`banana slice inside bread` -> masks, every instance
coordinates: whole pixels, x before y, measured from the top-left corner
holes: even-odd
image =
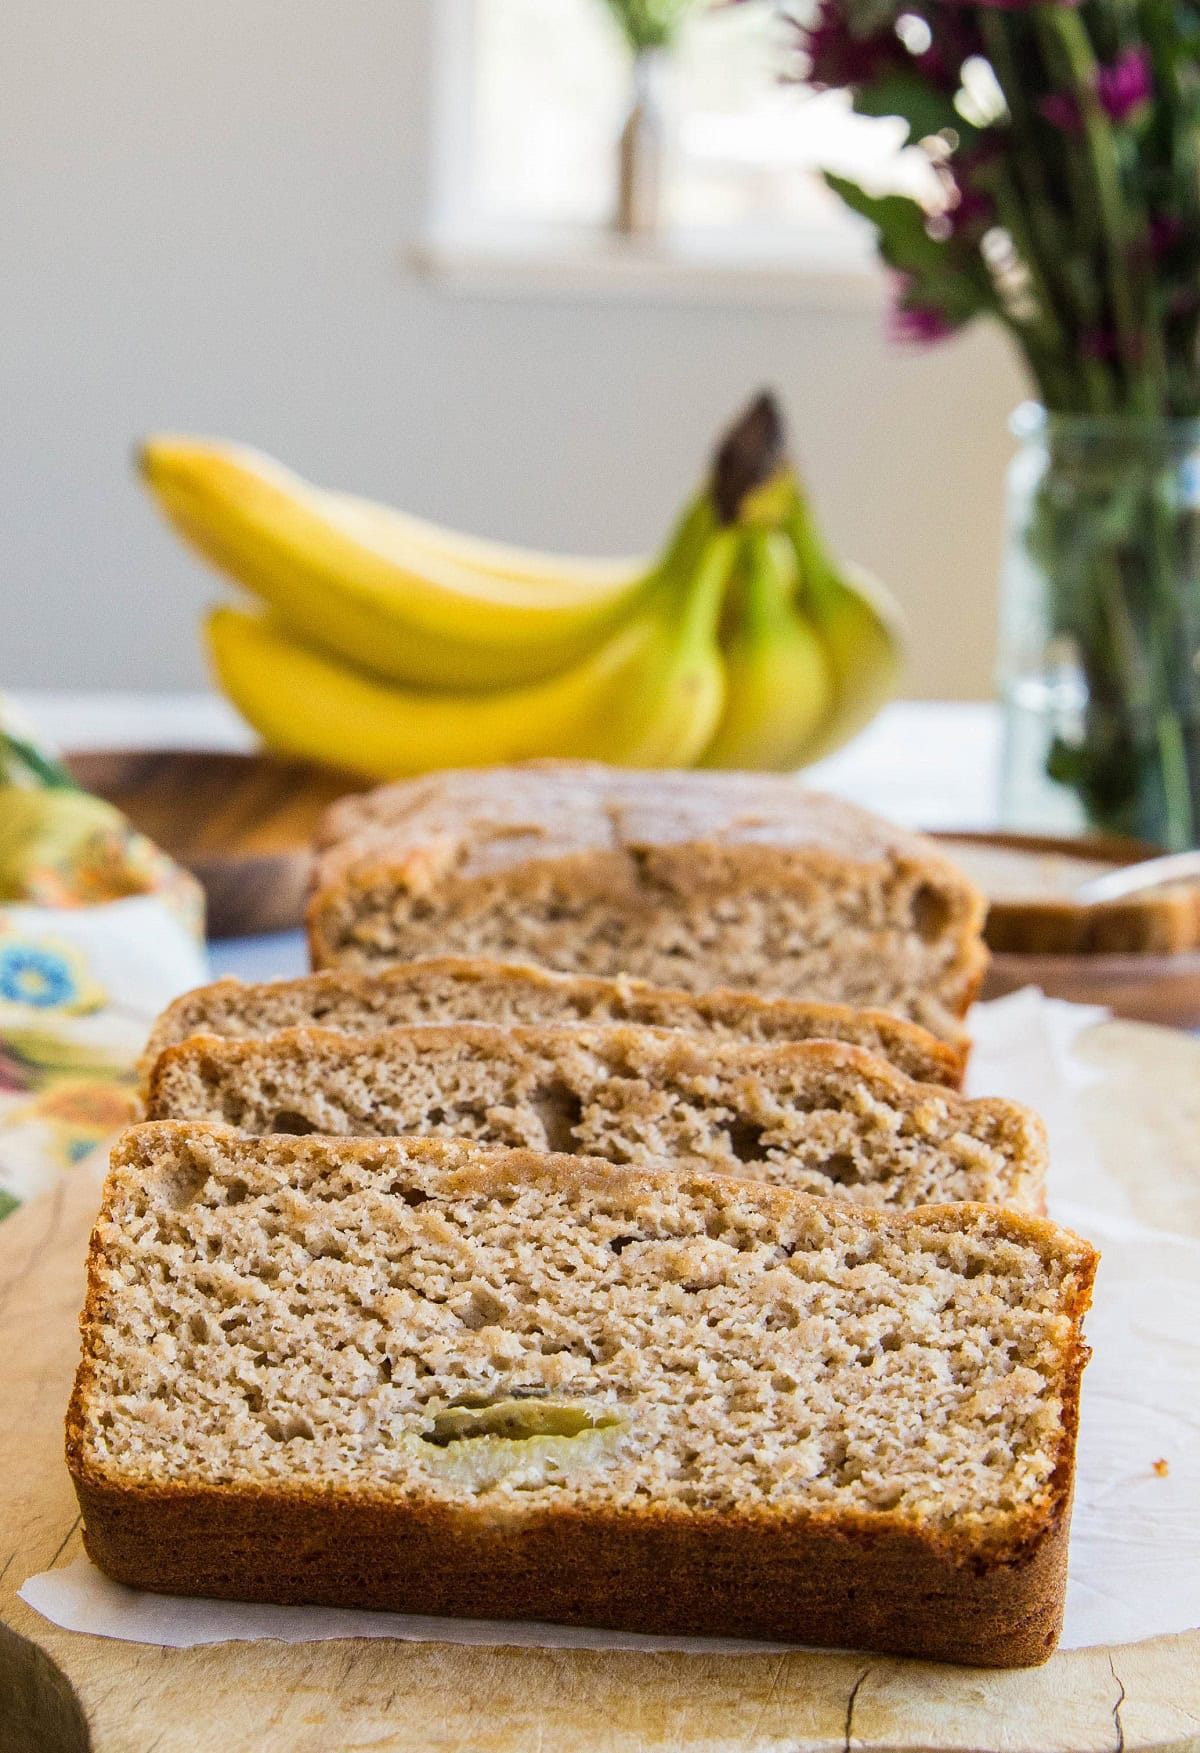
[[[267,1601],[348,1604],[424,1613],[554,1619],[657,1632],[734,1633],[1000,1665],[1045,1660],[1061,1620],[1084,1313],[1096,1260],[1087,1244],[1043,1221],[973,1205],[884,1214],[707,1173],[668,1174],[443,1140],[246,1137],[223,1127],[162,1123],[133,1128],[117,1145],[92,1243],[82,1352],[68,1426],[68,1454],[93,1559],[131,1587]]]

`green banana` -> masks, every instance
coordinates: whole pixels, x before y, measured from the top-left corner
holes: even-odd
[[[725,709],[713,740],[701,758],[700,766],[787,771],[797,767],[827,719],[833,704],[833,673],[822,639],[805,617],[798,602],[798,558],[792,542],[779,529],[751,528],[742,537],[733,587],[733,628],[723,641],[727,678]]]
[[[894,696],[905,660],[900,607],[883,585],[859,568],[834,564],[816,529],[810,508],[797,480],[793,476],[789,504],[781,521],[798,557],[804,613],[825,646],[832,677],[832,700],[829,712],[803,751],[804,763],[816,762],[846,742],[868,723],[882,705]]]

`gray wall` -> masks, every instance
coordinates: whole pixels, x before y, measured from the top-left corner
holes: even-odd
[[[483,533],[583,551],[624,551],[653,544],[700,468],[710,437],[752,388],[773,382],[787,399],[798,448],[832,536],[900,593],[916,632],[908,691],[937,697],[989,692],[1006,416],[1022,386],[999,338],[980,333],[932,353],[899,352],[886,343],[873,301],[761,306],[526,293],[501,297],[445,290],[405,266],[405,247],[421,227],[430,73],[424,0],[193,0],[185,6],[154,0],[16,0],[0,25],[0,686],[181,687],[203,678],[195,620],[213,585],[158,523],[129,472],[129,447],[140,432],[166,428],[235,435],[277,453],[305,473]]]

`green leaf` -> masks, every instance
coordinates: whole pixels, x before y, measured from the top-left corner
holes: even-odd
[[[0,1221],[18,1208],[20,1202],[13,1195],[0,1188]]]
[[[685,14],[697,4],[697,0],[607,0],[608,7],[634,53],[648,49],[669,47],[677,35]]]
[[[872,223],[877,229],[880,253],[889,265],[901,271],[917,274],[937,271],[946,256],[946,246],[929,235],[926,216],[920,204],[910,197],[898,195],[872,196],[848,179],[825,171],[824,177],[827,184],[851,209]]]
[[[912,279],[904,300],[915,305],[931,305],[941,310],[951,324],[960,328],[978,314],[994,309],[994,295],[983,273],[977,274],[974,255],[963,256],[961,244],[951,245],[930,235],[922,207],[911,198],[895,195],[871,196],[849,180],[825,172],[825,181],[845,203],[875,226],[880,255],[888,265]]]
[[[946,129],[953,129],[961,138],[973,131],[956,110],[951,95],[935,89],[914,75],[898,72],[885,76],[870,86],[857,90],[852,104],[857,113],[872,117],[896,117],[908,123],[910,143],[918,141]]]

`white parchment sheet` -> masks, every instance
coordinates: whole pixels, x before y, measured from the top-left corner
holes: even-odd
[[[1072,1042],[1103,1013],[1024,992],[975,1010],[971,1093],[1006,1095],[1034,1106],[1047,1120],[1051,1145],[1050,1210],[1056,1220],[1086,1236],[1103,1251],[1087,1332],[1094,1354],[1084,1380],[1064,1648],[1126,1642],[1200,1627],[1200,1241],[1137,1223],[1121,1183],[1101,1168],[1082,1119],[1090,1073],[1072,1053]],[[782,1646],[723,1640],[653,1637],[538,1624],[434,1619],[347,1610],[269,1607],[157,1596],[116,1586],[81,1557],[70,1565],[29,1578],[19,1592],[27,1603],[62,1628],[172,1647],[261,1638],[295,1642],[356,1637],[522,1646],[746,1652]]]

